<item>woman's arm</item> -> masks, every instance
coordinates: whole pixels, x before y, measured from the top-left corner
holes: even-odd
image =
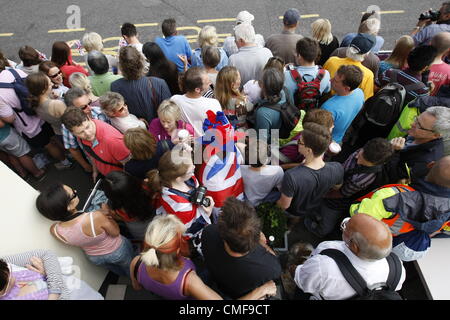
[[[44,265],[45,275],[46,273],[49,295],[49,299],[55,298],[64,299],[69,299],[69,293],[67,288],[65,285],[63,280],[59,262],[56,255],[52,252],[48,250],[36,250],[10,256],[3,258],[6,262],[22,267],[26,267],[31,264],[32,257],[36,257],[41,259]]]
[[[130,266],[130,277],[132,282],[132,286],[134,290],[141,290],[142,288],[142,287],[134,275],[135,273],[135,268],[137,263],[141,256],[137,256],[131,261]],[[143,263],[142,261],[141,263]]]
[[[198,300],[223,300],[222,297],[204,283],[198,276],[193,269],[186,277],[185,282],[184,295],[192,297]]]
[[[102,229],[109,235],[113,237],[116,237],[120,235],[120,229],[118,225],[113,219],[109,218],[100,211],[96,211],[94,219],[95,223],[98,223],[98,226]]]
[[[277,291],[277,290],[276,286],[273,280],[267,282],[259,287],[255,288],[254,290],[247,294],[239,298],[238,300],[261,300],[269,296],[275,296]]]

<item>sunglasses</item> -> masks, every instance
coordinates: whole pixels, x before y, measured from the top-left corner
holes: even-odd
[[[59,72],[53,75],[48,75],[49,77],[53,79],[54,78],[55,78],[63,73],[60,71]]]

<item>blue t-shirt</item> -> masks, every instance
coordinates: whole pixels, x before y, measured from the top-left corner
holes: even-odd
[[[271,143],[271,134],[270,129],[281,129],[282,121],[280,112],[270,108],[264,107],[259,107],[256,111],[256,118],[255,129],[257,132],[259,138],[267,143]],[[277,103],[280,105],[285,104],[286,100],[284,92],[282,90],[281,95],[281,100]],[[260,103],[264,103],[266,101],[261,99]],[[260,132],[260,128],[262,131]]]
[[[157,37],[154,42],[157,43],[165,54],[166,58],[170,60],[176,64],[179,72],[184,72],[184,64],[178,56],[178,54],[185,55],[190,60],[192,56],[192,50],[188,42],[184,36],[170,36],[165,38]]]
[[[335,127],[334,126],[332,134],[334,142],[341,143],[344,135],[353,120],[361,109],[364,103],[364,93],[360,88],[356,88],[352,93],[346,96],[341,96],[335,95],[328,100],[322,105],[322,109],[327,110],[332,113],[333,118]]]
[[[285,71],[284,76],[285,74],[285,79],[284,86],[287,90],[288,95],[287,100],[291,105],[295,105],[293,96],[297,88],[297,84],[295,80],[291,75],[290,71]],[[304,76],[306,81],[312,81],[316,77],[319,70],[319,68],[316,64],[315,66],[310,66],[306,67],[304,66],[300,66],[296,67],[296,69],[302,78]],[[330,76],[329,72],[325,69],[325,74],[320,84],[320,90],[321,94],[329,92],[331,88],[330,81]]]

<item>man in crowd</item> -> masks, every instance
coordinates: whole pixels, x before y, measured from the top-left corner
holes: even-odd
[[[366,214],[361,213],[354,216],[342,225],[342,241],[329,241],[323,242],[312,252],[311,256],[301,265],[292,270],[295,282],[303,292],[312,295],[314,299],[335,300],[344,300],[355,296],[356,292],[345,279],[336,263],[331,257],[319,253],[326,249],[336,249],[344,253],[354,267],[366,282],[368,287],[387,282],[389,267],[386,258],[392,250],[392,235],[388,228],[385,224]],[[402,265],[401,278],[395,290],[400,290],[406,277],[406,271]]]
[[[297,41],[301,39],[302,35],[296,33],[296,29],[298,25],[300,18],[300,14],[298,10],[294,8],[291,8],[286,11],[283,17],[283,31],[279,34],[275,34],[270,36],[267,40],[265,44],[266,48],[270,49],[273,55],[277,56],[282,58],[286,64],[291,63],[296,64],[296,47]]]
[[[317,78],[320,81],[320,94],[330,92],[330,76],[329,72],[320,68],[314,63],[320,53],[320,47],[317,41],[311,38],[306,37],[297,41],[295,48],[296,52],[296,66],[294,67],[299,76],[299,81],[312,81]],[[287,70],[285,73],[285,81],[284,86],[287,90],[288,95],[287,99],[291,105],[295,105],[294,94],[298,90],[297,82],[293,75],[293,70]],[[324,76],[320,80],[318,76],[320,69]]]
[[[122,77],[121,75],[115,75],[111,72],[109,72],[109,65],[108,60],[103,53],[98,51],[93,50],[89,52],[87,62],[90,68],[94,73],[90,76],[88,78],[92,87],[92,93],[97,96],[101,96],[105,93],[111,90],[111,83],[118,79]]]
[[[450,1],[445,1],[447,2],[442,3],[436,23],[432,23],[432,19],[423,19],[418,21],[416,26],[410,35],[413,37],[416,46],[427,44],[429,44],[432,38],[438,33],[445,31],[450,31]]]
[[[324,66],[325,69],[329,71],[331,77],[333,77],[341,65],[354,65],[360,68],[363,74],[363,78],[359,87],[364,93],[365,100],[374,95],[374,73],[369,69],[365,67],[361,63],[375,44],[376,38],[370,34],[363,34],[359,33],[351,42],[350,46],[346,50],[346,58],[341,58],[333,56],[328,59]],[[331,94],[334,94],[333,90]]]
[[[122,170],[125,163],[129,160],[130,152],[126,147],[123,140],[123,136],[120,132],[110,125],[102,121],[89,118],[80,108],[72,107],[66,109],[61,118],[63,124],[74,136],[78,138],[80,143],[85,151],[91,158],[93,166],[93,172],[92,177],[95,182],[99,173],[105,176],[112,171]]]
[[[450,66],[443,60],[449,52],[450,46],[450,32],[442,32],[437,34],[433,37],[431,41],[431,45],[435,48],[437,52],[436,56],[429,69],[428,81],[431,81],[432,85],[430,95],[435,96],[439,90],[441,86],[446,85],[450,85]]]
[[[192,125],[194,129],[196,136],[204,136],[203,126],[203,122],[207,117],[206,113],[209,109],[215,113],[222,110],[221,106],[218,100],[204,97],[202,95],[208,90],[211,83],[210,79],[205,69],[200,67],[192,67],[185,73],[184,80],[184,87],[187,92],[183,95],[175,95],[170,99],[175,102],[180,108],[182,116],[182,120]]]
[[[333,114],[334,126],[332,134],[334,142],[341,143],[345,133],[352,122],[361,109],[364,103],[364,93],[359,87],[363,78],[363,73],[359,67],[352,65],[342,65],[331,80],[331,86],[336,94],[329,99],[322,105],[322,109],[327,110]]]
[[[269,58],[273,56],[270,49],[258,47],[255,41],[255,31],[252,25],[247,23],[243,23],[236,26],[234,31],[236,44],[239,50],[239,51],[229,57],[229,65],[235,67],[239,70],[241,78],[241,88],[250,80],[261,79],[263,69]]]

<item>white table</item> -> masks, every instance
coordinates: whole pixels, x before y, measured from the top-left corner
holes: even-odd
[[[450,300],[450,281],[448,277],[450,269],[450,238],[434,238],[432,241],[431,246],[424,258],[414,261],[429,298],[435,300]]]

